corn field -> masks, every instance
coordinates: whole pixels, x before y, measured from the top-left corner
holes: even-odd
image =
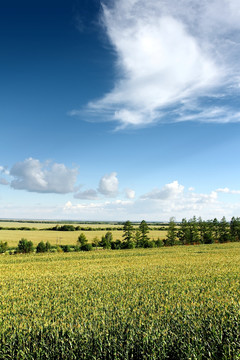
[[[28,360],[49,359],[103,360],[180,359],[227,359],[240,360],[240,243],[235,243],[219,244],[165,248],[106,251],[102,250],[86,253],[53,253],[11,256],[6,254],[0,255],[0,359],[24,359]]]

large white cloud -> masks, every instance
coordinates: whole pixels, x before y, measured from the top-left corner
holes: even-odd
[[[73,192],[75,185],[77,177],[78,171],[77,169],[71,169],[67,168],[64,164],[45,162],[47,163],[41,163],[38,159],[29,158],[21,162],[14,164],[10,171],[10,175],[14,178],[11,182],[11,187],[15,189],[21,189],[26,190],[30,192],[49,193],[58,193],[63,194]]]
[[[173,121],[194,120],[227,122],[240,120],[240,111],[236,111],[226,100],[232,93],[239,94],[240,72],[238,61],[240,54],[239,36],[240,32],[240,2],[235,0],[214,0],[210,2],[206,0],[174,0],[170,1],[160,0],[113,0],[109,5],[103,4],[103,20],[108,37],[116,53],[117,80],[112,91],[99,100],[89,103],[88,108],[92,113],[102,114],[106,117],[120,122],[120,127],[131,125],[144,125],[157,121]]]
[[[98,189],[99,193],[100,193],[108,197],[115,197],[118,193],[118,184],[119,184],[116,172],[112,172],[112,173],[104,175],[100,180]]]

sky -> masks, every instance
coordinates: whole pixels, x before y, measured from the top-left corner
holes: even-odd
[[[94,221],[167,221],[173,216],[177,221],[195,216],[205,219],[240,216],[240,62],[240,0],[170,0],[21,0],[3,1],[0,6],[0,219],[34,219]]]

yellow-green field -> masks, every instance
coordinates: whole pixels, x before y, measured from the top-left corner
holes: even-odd
[[[0,359],[79,359],[91,360],[104,359],[114,360],[169,359],[227,359],[240,360],[240,243],[235,243],[192,246],[176,246],[171,248],[122,250],[114,251],[94,251],[87,253],[55,253],[24,255],[13,255],[1,254],[0,261]]]
[[[85,231],[62,231],[42,230],[56,226],[55,222],[51,224],[34,223],[0,222],[0,227],[13,227],[17,228],[24,227],[35,228],[37,229],[32,231],[24,230],[0,230],[0,241],[7,242],[9,247],[17,247],[18,243],[21,238],[25,238],[29,241],[32,241],[35,247],[40,241],[49,241],[51,245],[76,245],[78,237],[81,232],[85,234],[90,243],[96,237],[100,240],[102,236],[106,235],[107,230]],[[148,233],[150,238],[155,240],[158,238],[163,239],[166,237],[167,231],[153,230]],[[115,228],[120,227],[120,225],[98,224],[80,224],[79,226],[83,227],[102,228],[109,228],[107,227]],[[123,232],[118,230],[111,231],[113,236],[113,240],[122,239]],[[78,226],[75,223],[74,226]]]

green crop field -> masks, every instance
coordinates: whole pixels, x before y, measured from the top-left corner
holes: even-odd
[[[179,246],[156,249],[141,249],[112,251],[102,250],[85,253],[54,253],[23,255],[0,254],[0,359],[67,359],[88,360],[107,359],[111,360],[142,359],[197,359],[201,360],[208,359],[240,360],[240,243],[228,243],[196,246]]]

